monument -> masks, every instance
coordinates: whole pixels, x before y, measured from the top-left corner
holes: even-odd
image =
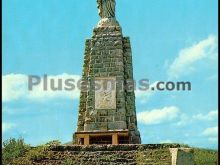
[[[56,165],[65,164],[83,165],[81,164],[96,165],[112,164],[117,165],[121,164],[154,165],[194,165],[193,158],[193,150],[177,144],[141,144],[140,134],[137,127],[137,123],[135,105],[135,98],[133,80],[132,58],[130,42],[128,37],[123,37],[121,28],[115,17],[115,0],[98,0],[98,8],[101,19],[97,26],[94,30],[92,38],[87,40],[85,50],[83,72],[82,78],[79,111],[78,116],[77,130],[74,135],[75,145],[53,145],[43,148],[43,151],[40,150],[40,158],[37,151],[30,159],[31,163],[26,163],[26,158],[19,163],[40,165],[51,164]],[[110,144],[108,145],[96,145],[98,144]]]
[[[133,82],[133,76],[132,57],[130,41],[128,37],[123,37],[122,30],[115,16],[115,8],[116,4],[115,0],[97,0],[98,8],[101,19],[98,24],[94,29],[92,38],[86,40],[85,46],[84,61],[82,79],[85,84],[89,84],[87,90],[81,90],[78,117],[77,130],[74,135],[75,137],[75,143],[79,145],[102,144],[140,144],[141,142],[140,134],[137,127],[137,122],[135,104],[135,96]]]

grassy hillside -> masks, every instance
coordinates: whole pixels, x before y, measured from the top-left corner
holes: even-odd
[[[210,150],[204,149],[195,148],[194,151],[194,157],[195,165],[217,165],[218,156],[218,152],[214,150]]]
[[[29,145],[25,144],[23,139],[17,139],[19,140],[13,139],[9,139],[3,143],[2,154],[2,161],[3,165],[11,164],[12,165],[24,165],[32,164],[31,161],[41,159],[49,156],[46,151],[51,149],[50,148],[50,147],[58,145],[58,147],[61,143],[59,141],[55,141],[49,142],[47,144],[36,147],[32,147]],[[194,157],[195,165],[217,165],[218,153],[217,151],[213,150],[194,148]]]

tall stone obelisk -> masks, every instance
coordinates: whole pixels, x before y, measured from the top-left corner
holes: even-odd
[[[99,144],[140,144],[141,142],[140,134],[137,127],[137,122],[135,104],[135,97],[133,85],[128,89],[128,84],[133,82],[133,76],[132,57],[129,37],[123,37],[122,30],[118,22],[115,17],[115,0],[97,0],[99,12],[101,19],[97,26],[93,31],[93,35],[91,39],[86,40],[85,49],[83,71],[82,79],[90,83],[89,90],[82,90],[80,96],[80,102],[78,116],[77,130],[75,133],[75,143],[80,145]]]

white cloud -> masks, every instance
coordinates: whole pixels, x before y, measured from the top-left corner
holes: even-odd
[[[206,128],[202,133],[202,135],[207,137],[208,139],[206,140],[210,143],[211,143],[215,144],[218,143],[218,126],[214,127]]]
[[[218,74],[214,74],[210,76],[205,80],[207,80],[209,81],[216,80],[218,79]]]
[[[48,75],[48,80],[47,84],[48,86],[48,90],[43,90],[43,80],[42,78],[40,84],[34,87],[32,91],[28,91],[28,75],[20,74],[13,74],[3,75],[2,78],[3,81],[2,86],[3,91],[2,92],[3,99],[2,100],[3,102],[7,102],[23,98],[38,101],[42,101],[54,98],[68,98],[75,99],[79,98],[79,94],[80,92],[77,88],[74,90],[68,91],[64,90],[64,84],[65,86],[64,81],[68,79],[73,79],[77,82],[80,78],[80,76],[76,75],[71,75],[64,73],[65,74],[58,75],[52,76],[54,75]],[[62,88],[63,90],[57,91],[53,91],[50,87],[50,81],[48,81],[52,79],[54,79],[54,80],[56,87],[58,83],[58,79],[62,79]],[[75,86],[78,84],[74,82]]]
[[[158,81],[155,82],[149,85],[149,90],[143,91],[144,90],[139,90],[139,89],[135,91],[135,95],[137,99],[138,97],[138,102],[139,100],[141,104],[142,102],[142,104],[148,102],[148,101],[156,91],[156,86],[158,82]],[[151,89],[154,88],[154,90]]]
[[[160,141],[161,144],[170,143],[175,143],[171,140],[167,139],[168,140],[164,140]]]
[[[218,110],[214,110],[216,111],[211,111],[207,114],[198,114],[193,116],[193,119],[202,120],[204,120],[209,121],[214,120],[218,118]]]
[[[186,74],[194,70],[193,63],[194,65],[197,61],[204,60],[212,60],[217,58],[218,40],[216,36],[210,35],[208,38],[197,43],[190,47],[182,49],[179,53],[178,57],[176,58],[170,66],[168,70],[168,74],[170,78],[177,78],[183,74]]]
[[[179,121],[175,124],[178,126],[185,126],[191,124],[191,123],[196,121],[197,123],[197,120],[208,121],[212,121],[218,118],[218,110],[213,110],[215,111],[211,111],[207,114],[198,114],[191,116],[188,115],[183,113],[179,114]]]
[[[180,112],[179,108],[178,108],[174,106],[169,106],[171,107],[165,107],[161,109],[154,109],[150,111],[141,112],[137,114],[138,121],[147,125],[159,124],[162,123],[171,121],[177,118]]]
[[[18,74],[8,74],[10,75],[6,75],[2,76],[2,97],[3,102],[10,101],[10,100],[14,100],[25,95],[27,87],[27,77],[26,75]]]
[[[214,127],[211,127],[206,129],[201,133],[205,136],[212,137],[214,137],[218,136],[218,126]]]
[[[4,133],[10,129],[12,129],[15,125],[11,123],[2,123],[2,132]]]
[[[184,126],[190,124],[192,122],[191,118],[187,115],[183,113],[179,115],[179,120],[176,125],[179,126]]]
[[[3,106],[2,109],[2,114],[7,115],[5,114],[10,115],[17,115],[19,113],[24,113],[30,110],[30,108],[28,107],[18,107],[20,108],[16,107],[18,108],[7,106]]]
[[[207,139],[209,140],[208,141],[215,144],[216,143],[218,142],[218,137],[211,137]]]

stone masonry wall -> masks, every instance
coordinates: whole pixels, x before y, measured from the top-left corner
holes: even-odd
[[[120,27],[108,27],[104,28],[95,28],[93,36],[91,40],[90,58],[89,69],[88,77],[91,84],[91,89],[88,94],[87,99],[86,117],[84,131],[104,130],[127,129],[126,117],[125,102],[125,98],[124,91],[119,89],[121,85],[117,84],[116,87],[116,105],[117,109],[109,109],[97,110],[97,112],[93,117],[93,112],[96,110],[94,106],[95,104],[95,93],[93,84],[92,84],[95,80],[95,78],[104,77],[116,77],[116,80],[124,81],[124,73],[123,50],[123,39]]]
[[[131,136],[132,137],[140,137],[139,133],[137,130],[137,124],[136,113],[135,100],[134,85],[133,74],[132,57],[132,53],[131,48],[130,41],[129,37],[124,37],[123,42],[124,60],[125,72],[124,76],[125,82],[124,82],[126,86],[125,91],[126,110],[126,116],[128,123],[128,129],[132,132],[129,132],[135,135]],[[135,140],[135,139],[131,141],[139,141],[137,140],[139,139]]]
[[[86,104],[87,95],[87,91],[83,90],[81,90],[80,96],[80,100],[78,116],[77,131],[83,131],[84,129],[85,120]],[[89,40],[86,40],[85,46],[84,61],[83,69],[82,80],[88,81],[87,80],[89,79],[87,79],[89,71],[90,54],[90,46],[91,40],[87,39]]]
[[[123,37],[122,30],[120,26],[111,26],[109,27],[98,27],[94,28],[92,38],[86,40],[84,58],[83,72],[82,79],[87,81],[90,85],[89,91],[81,91],[80,98],[79,113],[78,117],[77,132],[86,131],[97,131],[120,130],[129,130],[130,143],[141,143],[140,136],[137,126],[136,112],[135,105],[135,96],[133,87],[129,89],[126,88],[128,84],[133,82],[133,77],[132,54],[130,40],[128,37]],[[95,103],[96,100],[95,95],[95,85],[94,83],[96,78],[108,78],[109,76],[117,79],[116,88],[116,108],[111,109],[107,108],[101,109],[95,109]]]
[[[178,156],[172,159],[173,154],[170,152],[170,148],[177,148],[180,146],[178,145],[147,144],[149,145],[119,145],[115,146],[111,145],[103,145],[81,146],[58,146],[51,149],[47,154],[47,158],[33,162],[33,164],[38,165],[181,165],[185,161],[191,164],[184,164],[187,165],[193,165],[192,154],[188,152],[181,158],[181,162],[175,160],[177,159],[180,160]],[[181,155],[183,155],[183,151],[181,151]]]

